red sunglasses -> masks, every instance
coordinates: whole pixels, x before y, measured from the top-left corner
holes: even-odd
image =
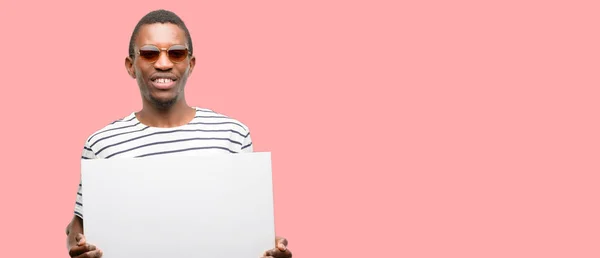
[[[168,57],[170,61],[174,63],[178,63],[184,61],[190,53],[187,47],[180,45],[174,45],[167,49],[163,48],[159,49],[158,47],[154,46],[145,46],[139,49],[138,52],[139,56],[147,61],[152,63],[158,61],[161,51],[166,51]]]

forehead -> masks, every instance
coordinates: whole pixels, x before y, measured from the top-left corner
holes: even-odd
[[[176,25],[171,23],[156,23],[152,24],[147,24],[142,26],[139,31],[135,43],[138,48],[145,45],[155,45],[159,47],[168,47],[174,45],[186,45],[187,47],[186,41],[185,32],[180,28]]]

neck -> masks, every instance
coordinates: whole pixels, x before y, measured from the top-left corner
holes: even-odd
[[[187,124],[194,118],[196,111],[185,102],[182,98],[171,106],[162,108],[156,106],[144,100],[142,110],[135,114],[138,120],[143,124],[148,126],[165,128],[181,126]]]

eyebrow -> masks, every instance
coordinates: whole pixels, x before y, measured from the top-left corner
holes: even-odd
[[[140,49],[146,47],[154,47],[158,48],[158,46],[151,44],[145,44],[147,45],[142,45],[140,48]],[[184,44],[172,44],[174,45],[170,45],[170,46],[166,48],[169,48],[175,46],[182,46],[186,48],[187,48],[189,47]]]

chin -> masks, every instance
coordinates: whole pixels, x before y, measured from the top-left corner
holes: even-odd
[[[172,106],[176,103],[178,99],[177,97],[169,98],[158,98],[151,96],[148,99],[151,104],[157,108],[162,109],[170,108]]]

